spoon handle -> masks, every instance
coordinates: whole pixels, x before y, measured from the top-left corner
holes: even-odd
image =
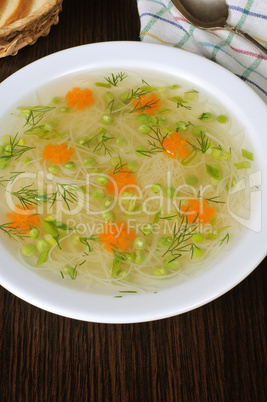
[[[245,33],[237,28],[230,25],[225,25],[224,28],[232,32],[237,34],[247,40],[259,50],[263,55],[267,56],[267,49],[262,45],[258,42],[252,37],[246,33]]]

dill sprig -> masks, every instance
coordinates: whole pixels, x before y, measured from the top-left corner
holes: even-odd
[[[226,240],[227,245],[230,239],[230,237],[229,233],[227,233],[224,238],[220,241],[220,247]]]
[[[148,101],[142,105],[141,100],[139,100],[132,110],[128,113],[142,112],[153,107],[157,106],[159,99],[157,98],[158,99],[153,99]],[[141,95],[138,96],[138,97],[139,98]]]
[[[104,151],[104,155],[109,154],[107,155],[112,156],[113,148],[105,143],[107,143],[109,141],[115,138],[116,137],[111,137],[103,133],[101,139],[94,149],[93,152],[100,154],[102,150]]]
[[[196,151],[200,152],[203,154],[207,152],[211,145],[211,140],[207,138],[206,134],[205,132],[201,130],[200,134],[200,138],[196,138],[197,142],[197,145],[193,144],[189,141],[187,141],[190,146]]]
[[[47,106],[37,105],[39,106],[29,107],[18,107],[17,109],[24,111],[24,112],[29,111],[29,112],[26,116],[26,121],[24,125],[24,126],[29,125],[33,127],[31,128],[36,128],[37,124],[43,119],[44,115],[51,111],[52,110],[56,108],[51,106]]]
[[[190,225],[185,217],[185,212],[181,216],[181,220],[180,224],[175,223],[173,230],[172,241],[166,252],[161,256],[164,256],[169,253],[170,253],[173,258],[171,261],[173,261],[181,257],[183,253],[191,252],[191,255],[193,255],[194,248],[197,246],[191,241],[192,237],[199,225],[198,218],[197,216]]]
[[[80,237],[79,239],[81,243],[85,245],[88,249],[88,252],[92,252],[93,250],[93,249],[89,242],[94,241],[92,242],[100,243],[100,237],[95,234],[92,235],[87,237]]]
[[[8,149],[5,154],[1,155],[0,158],[1,159],[9,160],[13,158],[16,160],[20,158],[24,153],[30,150],[36,148],[34,147],[30,147],[25,145],[21,145],[20,142],[20,138],[18,138],[18,133],[13,137],[15,138],[10,137],[9,144],[7,145]]]
[[[28,209],[28,205],[35,205],[40,206],[46,203],[50,203],[52,208],[56,201],[62,200],[70,211],[70,203],[78,202],[78,197],[71,189],[75,190],[75,186],[69,184],[65,184],[57,183],[56,186],[56,190],[50,194],[48,194],[42,190],[32,188],[33,183],[22,187],[17,191],[13,191],[9,193],[16,197],[24,208]]]
[[[128,169],[124,169],[125,166],[127,166],[127,163],[124,163],[123,165],[120,155],[118,155],[119,161],[115,166],[113,172],[114,175],[118,173],[131,173]]]
[[[111,85],[113,86],[117,86],[119,82],[123,81],[126,77],[127,79],[127,75],[128,74],[121,72],[115,75],[112,73],[111,72],[111,77],[104,77],[107,82]]]
[[[1,230],[8,235],[10,239],[12,239],[16,241],[18,241],[18,239],[22,240],[26,237],[28,237],[27,232],[24,230],[22,230],[12,222],[8,222],[10,223],[1,224],[0,226],[0,230]]]
[[[161,152],[165,152],[166,150],[164,146],[164,141],[165,139],[168,135],[168,133],[164,135],[162,134],[160,129],[158,128],[154,129],[153,127],[150,127],[152,130],[154,134],[147,134],[147,136],[151,138],[147,141],[150,146],[151,147],[147,150],[137,150],[136,152],[140,153],[142,155],[146,156],[151,157],[156,154]]]

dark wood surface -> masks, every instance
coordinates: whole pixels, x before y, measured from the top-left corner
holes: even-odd
[[[110,325],[82,322],[54,315],[31,306],[0,287],[0,368],[0,400],[16,402],[47,401],[177,401],[181,402],[224,401],[228,402],[243,401],[263,402],[267,400],[266,387],[266,329],[264,305],[266,282],[266,260],[244,281],[219,299],[193,311],[173,318],[143,324]],[[56,51],[86,43],[116,40],[139,40],[139,19],[135,0],[64,0],[59,24],[51,29],[49,36],[39,39],[35,45],[22,49],[17,56],[0,60],[0,81],[31,62]]]

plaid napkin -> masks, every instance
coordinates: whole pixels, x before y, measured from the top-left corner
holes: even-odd
[[[178,11],[171,1],[167,0],[137,0],[141,24],[141,28],[140,37],[141,41],[163,44],[180,48],[203,56],[218,63],[231,71],[255,90],[262,99],[267,103],[267,57],[260,54],[257,49],[244,39],[237,35],[224,30],[208,31],[202,30],[188,23]],[[229,11],[228,23],[251,35],[259,42],[267,48],[267,0],[226,0]]]

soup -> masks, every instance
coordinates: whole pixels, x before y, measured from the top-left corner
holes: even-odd
[[[218,104],[209,96],[186,82],[177,82],[177,78],[158,79],[131,72],[104,72],[101,76],[97,73],[84,73],[78,76],[69,76],[55,82],[23,101],[8,119],[6,134],[2,138],[0,153],[2,211],[0,230],[17,249],[18,257],[36,272],[52,273],[65,281],[82,282],[89,289],[108,287],[123,292],[157,291],[161,286],[168,286],[210,267],[212,263],[231,247],[240,234],[239,211],[249,205],[248,189],[239,186],[251,172],[254,158],[250,146],[244,146],[244,129]]]

